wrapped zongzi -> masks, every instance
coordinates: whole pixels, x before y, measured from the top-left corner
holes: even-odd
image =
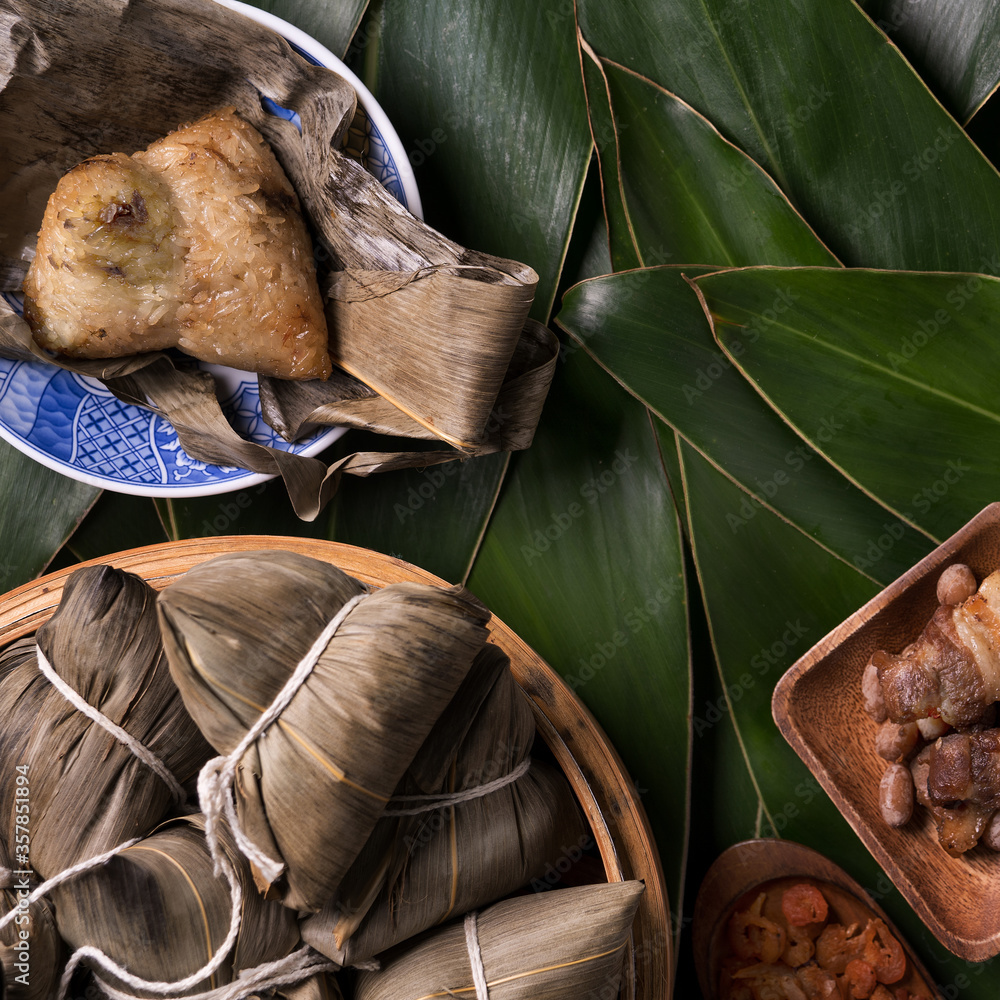
[[[251,871],[224,829],[222,836],[223,851],[242,899],[233,921],[233,887],[228,877],[215,875],[205,839],[202,818],[196,815],[170,822],[92,871],[84,872],[52,890],[59,931],[71,948],[95,947],[131,975],[148,981],[174,983],[196,974],[208,964],[229,934],[234,923],[239,926],[235,942],[212,975],[182,991],[170,990],[170,996],[194,995],[233,981],[239,973],[289,956],[300,942],[293,913],[278,904],[262,899],[255,890]],[[85,961],[102,980],[135,996],[159,996],[165,991],[145,990],[119,981],[89,957]]]
[[[160,594],[159,605],[171,671],[193,717],[219,753],[231,757],[294,676],[298,685],[276,717],[240,754],[235,777],[235,811],[262,888],[292,908],[315,911],[328,901],[366,841],[407,767],[486,641],[489,612],[464,590],[401,582],[373,592],[328,563],[291,552],[263,551],[221,556],[195,567]],[[310,667],[301,673],[310,649],[326,629]],[[218,761],[219,778],[232,761]]]
[[[582,817],[565,776],[529,756],[536,731],[529,702],[513,679],[506,654],[490,644],[478,658],[469,677],[428,738],[409,774],[411,795],[390,802],[387,812],[412,820],[397,829],[395,863],[368,913],[355,917],[341,895],[301,925],[304,941],[343,965],[354,965],[402,940],[474,908],[496,901],[527,883],[586,838]],[[473,717],[463,719],[468,683],[479,674],[488,685]],[[459,745],[451,748],[458,725]],[[435,771],[432,761],[440,761],[444,767]]]
[[[512,898],[427,935],[416,943],[383,957],[380,970],[358,973],[354,1000],[414,1000],[436,996],[489,996],[490,1000],[579,1000],[583,997],[616,997],[621,976],[624,952],[644,884],[632,881],[574,887]]]
[[[0,700],[9,718],[30,717],[30,729],[17,737],[17,754],[11,763],[25,766],[30,777],[32,865],[45,879],[153,829],[171,807],[186,798],[183,785],[195,777],[211,752],[184,706],[164,659],[155,606],[156,591],[138,577],[106,565],[76,570],[67,581],[57,612],[36,632],[37,650],[22,643],[8,651],[17,660],[0,683]],[[83,712],[85,708],[123,731],[119,738]],[[12,844],[13,809],[3,818]],[[38,672],[47,663],[55,680]]]
[[[0,889],[0,920],[16,910],[16,914],[0,931],[0,995],[6,1000],[50,1000],[55,994],[67,955],[56,926],[53,908],[45,898],[28,903],[27,895],[35,879],[30,869],[19,867],[15,853],[6,858],[0,849],[0,860],[6,883]],[[25,823],[25,830],[30,829],[30,823]],[[27,858],[27,851],[19,856]]]

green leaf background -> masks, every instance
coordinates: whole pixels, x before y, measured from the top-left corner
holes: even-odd
[[[568,679],[624,757],[657,836],[674,914],[677,997],[697,994],[688,931],[700,879],[721,849],[748,836],[784,836],[812,845],[848,869],[888,909],[947,996],[997,997],[1000,966],[959,961],[933,940],[781,737],[770,716],[770,693],[783,672],[816,641],[998,496],[1000,430],[991,349],[1000,296],[1000,179],[993,164],[1000,19],[996,2],[852,0],[541,0],[392,0],[262,0],[257,4],[296,24],[345,57],[386,109],[412,159],[429,223],[468,246],[526,261],[541,275],[533,314],[560,332],[563,352],[533,447],[523,454],[346,482],[324,515],[309,526],[295,519],[279,483],[228,496],[167,502],[104,494],[68,481],[0,445],[0,574],[9,587],[78,560],[167,539],[260,532],[334,538],[394,554],[470,587]]]

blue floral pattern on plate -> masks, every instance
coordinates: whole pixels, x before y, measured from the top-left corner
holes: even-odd
[[[119,492],[146,496],[173,497],[212,495],[240,489],[273,478],[240,468],[217,466],[193,459],[181,448],[174,428],[163,418],[138,406],[122,403],[98,381],[45,364],[0,358],[0,437],[45,466],[79,481]],[[410,211],[419,216],[421,208],[409,164],[398,139],[371,95],[337,58],[295,28],[269,14],[230,0],[223,2],[280,31],[306,60],[337,70],[358,88],[359,106],[382,119],[382,130],[369,114],[358,115],[358,122],[366,133],[366,167]],[[242,436],[255,442],[299,454],[315,456],[344,432],[343,428],[330,428],[295,443],[284,442],[262,419],[256,375],[206,365],[216,375],[224,414]],[[21,297],[3,293],[7,301],[20,313]]]

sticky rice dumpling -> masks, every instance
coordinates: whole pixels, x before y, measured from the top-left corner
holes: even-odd
[[[343,892],[318,913],[302,921],[302,939],[341,965],[357,964],[401,941],[464,912],[495,901],[542,874],[546,866],[586,839],[584,823],[565,775],[530,757],[536,726],[529,702],[510,674],[508,657],[488,644],[469,677],[488,687],[471,719],[463,719],[462,702],[476,701],[465,683],[439,721],[410,771],[411,788],[417,797],[395,798],[388,806],[416,821],[402,827],[395,838],[396,857],[378,896],[366,912],[354,915]],[[435,774],[430,761],[440,757],[435,745],[448,748],[449,736],[456,728],[461,741],[444,758],[444,774]],[[412,816],[405,815],[406,807],[434,801],[435,795],[459,800]]]
[[[81,874],[51,890],[59,932],[71,949],[95,947],[132,975],[156,982],[175,982],[193,975],[203,968],[226,939],[232,923],[233,889],[227,877],[213,873],[213,864],[205,841],[202,817],[195,813],[166,823],[101,866]],[[170,996],[194,995],[233,981],[241,971],[286,957],[300,943],[293,913],[278,904],[258,897],[248,865],[240,856],[227,830],[223,830],[222,846],[234,880],[240,889],[239,928],[236,940],[219,968],[208,978],[184,991],[170,991]],[[157,992],[129,986],[128,995],[154,997]],[[99,965],[95,971],[115,988],[123,988]]]
[[[426,1000],[430,997],[486,995],[492,1000],[579,1000],[583,997],[617,997],[623,968],[623,959],[636,909],[645,886],[639,880],[573,887],[511,898],[500,902],[479,913],[473,926],[461,920],[440,928],[383,956],[379,970],[359,973],[354,1000]],[[474,963],[487,987],[483,993],[476,989]]]
[[[328,626],[336,626],[311,669],[277,717],[241,752],[235,779],[235,811],[250,843],[266,858],[257,867],[260,887],[292,908],[316,911],[331,897],[371,833],[402,776],[486,641],[489,612],[465,590],[406,582],[372,591],[330,564],[294,552],[262,551],[222,555],[196,566],[162,592],[157,602],[171,671],[191,715],[220,754],[231,757],[265,714]]]
[[[202,360],[285,379],[327,378],[331,372],[326,324],[316,276],[312,245],[294,189],[262,135],[228,107],[177,130],[131,156],[118,152],[92,157],[66,173],[47,204],[34,258],[24,283],[25,314],[37,344],[73,358],[109,358],[174,347]]]
[[[187,713],[163,655],[156,609],[156,592],[141,578],[108,565],[76,569],[65,584],[57,611],[37,630],[34,643],[16,643],[0,659],[0,706],[15,723],[0,749],[30,774],[31,865],[46,880],[131,838],[151,831],[188,790],[211,751]],[[149,752],[162,769],[160,773],[78,707],[42,673],[35,643],[58,681]],[[16,814],[10,803],[18,785],[8,781],[0,801],[8,806],[3,820],[8,844],[15,844]]]

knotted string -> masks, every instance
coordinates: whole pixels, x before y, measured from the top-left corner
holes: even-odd
[[[76,864],[38,885],[35,889],[31,891],[23,902],[0,918],[0,930],[7,926],[15,917],[18,912],[44,896],[54,888],[77,875],[98,867],[106,863],[119,853],[138,843],[141,838],[133,838],[101,854]]]
[[[69,959],[62,976],[57,1000],[65,1000],[73,974],[81,961],[88,958],[100,965],[103,969],[133,988],[165,996],[171,994],[185,991],[214,974],[225,960],[235,944],[240,930],[242,903],[242,890],[231,866],[224,861],[222,870],[229,884],[232,904],[229,930],[225,939],[209,961],[200,969],[183,979],[174,982],[150,981],[134,975],[116,963],[102,951],[94,946],[86,945],[76,950]],[[103,863],[107,858],[84,863],[94,868],[97,862]],[[74,872],[73,868],[54,878],[60,879]],[[137,841],[115,848],[114,854]],[[43,888],[49,883],[44,883],[39,889]]]
[[[337,971],[338,966],[306,945],[296,951],[277,960],[241,971],[232,983],[203,992],[189,995],[185,1000],[241,1000],[251,994],[298,982],[316,974]],[[95,975],[95,983],[112,1000],[139,1000],[135,995],[119,991]]]
[[[205,835],[213,861],[215,873],[219,874],[221,862],[218,827],[219,818],[224,815],[239,848],[269,882],[275,881],[283,870],[284,865],[265,854],[244,833],[237,817],[232,789],[237,767],[243,755],[264,731],[277,719],[308,677],[337,630],[357,604],[370,594],[367,590],[349,599],[322,631],[270,705],[261,715],[230,754],[216,757],[206,763],[199,774],[198,787],[200,806],[205,818]]]
[[[241,887],[230,864],[223,862],[222,871],[230,886],[231,904],[230,924],[226,938],[207,963],[195,972],[181,980],[171,982],[146,980],[131,973],[118,964],[99,948],[89,945],[82,946],[72,954],[65,967],[60,982],[56,1000],[65,1000],[76,968],[87,958],[131,988],[158,995],[168,996],[186,991],[213,975],[226,959],[236,942],[241,924],[243,895]],[[242,971],[233,983],[194,996],[191,1000],[240,1000],[256,991],[298,982],[314,974],[336,970],[339,966],[305,946],[279,959]],[[13,908],[0,919],[0,931],[16,918],[18,914],[59,885],[83,873],[102,866],[119,854],[140,842],[141,838],[133,838],[108,851],[72,866],[38,885],[27,897],[24,903]],[[95,975],[95,982],[112,1000],[137,1000],[136,995],[120,992]]]
[[[36,645],[36,655],[38,668],[54,688],[80,712],[103,728],[127,748],[162,779],[167,785],[173,797],[178,804],[183,804],[186,799],[186,794],[175,776],[157,756],[139,740],[112,721],[87,701],[57,673],[39,646]]]
[[[527,757],[515,768],[507,774],[489,782],[453,793],[444,793],[436,795],[405,795],[393,796],[385,810],[385,815],[402,816],[417,815],[437,809],[459,804],[483,797],[501,789],[515,782],[527,772],[531,765],[531,758]],[[418,802],[423,804],[417,806],[395,808],[392,803]]]

